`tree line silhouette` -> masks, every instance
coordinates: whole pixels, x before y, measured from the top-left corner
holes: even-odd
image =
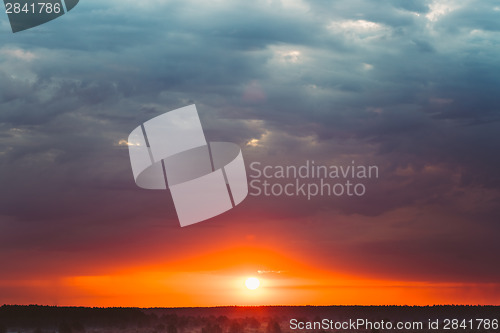
[[[398,306],[281,306],[239,307],[142,309],[136,308],[101,308],[73,307],[4,305],[0,307],[0,333],[82,333],[89,332],[135,329],[131,332],[140,333],[273,333],[291,332],[288,326],[290,319],[295,318],[300,322],[319,321],[323,318],[338,320],[362,318],[387,321],[406,320],[419,320],[451,318],[500,318],[500,306],[434,306],[420,307]],[[314,333],[325,333],[319,330]]]
[[[198,333],[244,333],[247,329],[258,330],[261,326],[261,322],[254,317],[235,318],[231,319],[224,315],[195,316],[191,315],[181,316],[174,313],[167,313],[159,315],[155,313],[146,313],[147,311],[137,308],[96,308],[74,307],[38,306],[37,305],[21,306],[16,305],[12,306],[5,305],[0,308],[0,333],[15,332],[52,333],[83,333],[89,328],[125,329],[132,327],[145,330],[150,333],[180,333],[188,329],[192,330],[198,328]],[[270,318],[267,323],[266,333],[281,333],[279,322]]]

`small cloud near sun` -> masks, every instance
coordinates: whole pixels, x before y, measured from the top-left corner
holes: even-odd
[[[286,271],[276,270],[278,271],[272,270],[258,270],[257,272],[260,274],[278,274],[283,273]]]

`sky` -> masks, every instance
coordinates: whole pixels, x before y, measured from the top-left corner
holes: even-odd
[[[158,306],[385,304],[410,305],[455,304],[500,304],[500,241],[500,154],[500,5],[492,1],[394,1],[258,0],[254,1],[82,0],[71,12],[42,26],[12,34],[6,13],[0,13],[0,304],[25,304],[153,307]],[[126,140],[131,131],[154,116],[195,103],[208,141],[229,141],[240,145],[250,181],[253,174],[250,164],[257,162],[262,166],[300,166],[310,160],[319,165],[361,165],[378,167],[378,178],[358,180],[367,186],[363,196],[249,196],[239,206],[215,218],[181,229],[170,192],[139,189],[133,179]],[[255,292],[245,289],[244,280],[251,275],[262,280]]]

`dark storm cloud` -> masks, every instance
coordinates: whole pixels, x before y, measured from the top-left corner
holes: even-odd
[[[135,188],[124,141],[135,126],[163,112],[196,102],[209,140],[232,141],[242,145],[247,161],[256,160],[271,164],[299,164],[308,159],[379,164],[382,176],[362,199],[319,199],[311,203],[295,199],[250,198],[240,207],[246,216],[241,223],[253,223],[263,230],[267,228],[265,216],[277,220],[274,232],[282,232],[290,223],[301,229],[303,220],[317,221],[319,233],[349,235],[349,229],[337,229],[337,216],[370,218],[387,234],[387,238],[355,240],[347,244],[324,241],[324,249],[341,252],[348,248],[359,261],[366,251],[389,266],[387,253],[401,247],[401,270],[416,273],[404,260],[408,257],[423,261],[437,251],[445,258],[453,257],[465,231],[478,224],[488,231],[471,239],[464,249],[483,255],[500,250],[489,236],[499,232],[498,192],[500,188],[499,125],[499,9],[485,2],[361,1],[329,1],[183,2],[83,1],[68,15],[24,33],[0,35],[0,140],[1,191],[0,214],[5,218],[0,236],[3,249],[88,249],[97,243],[104,248],[117,246],[130,237],[152,237],[151,221],[163,220],[170,230],[178,226],[169,195]],[[452,239],[442,244],[423,221],[400,226],[409,233],[396,233],[382,218],[399,210],[417,206],[425,217],[436,205],[445,218],[445,229]],[[499,277],[500,272],[487,269],[487,261],[469,261],[471,275]],[[460,262],[450,260],[450,268],[438,271],[452,279]],[[174,240],[172,231],[163,229],[165,239]],[[465,218],[459,222],[453,222],[457,209]],[[440,269],[437,261],[428,264],[434,270]],[[227,218],[220,217],[224,226],[231,228]],[[212,228],[210,221],[195,228]],[[311,231],[309,242],[321,235]],[[255,146],[245,144],[257,139]]]

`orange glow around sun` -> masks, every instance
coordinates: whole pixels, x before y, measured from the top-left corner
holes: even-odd
[[[464,284],[442,283],[432,283],[384,280],[350,274],[322,270],[271,249],[251,247],[233,247],[221,250],[168,262],[162,265],[139,266],[116,270],[105,275],[83,276],[69,276],[62,278],[29,280],[5,281],[0,282],[0,288],[9,286],[13,290],[27,290],[23,299],[16,295],[16,300],[11,301],[4,295],[4,303],[48,304],[47,299],[53,300],[51,305],[112,306],[133,307],[178,307],[240,305],[330,305],[334,304],[351,305],[395,304],[402,305],[454,304],[471,304],[479,301],[492,304],[498,303],[499,295],[494,285],[490,287]]]

